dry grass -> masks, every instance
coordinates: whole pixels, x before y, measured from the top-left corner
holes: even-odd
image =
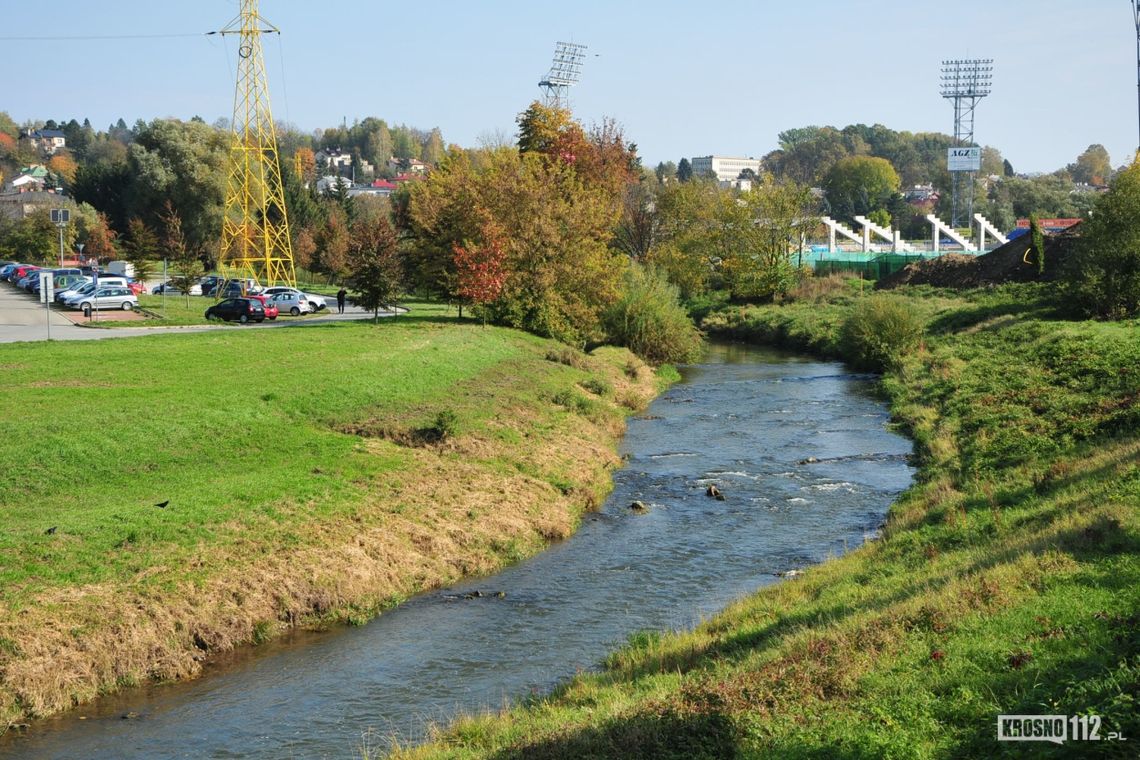
[[[610,486],[610,473],[619,463],[614,451],[625,415],[616,399],[595,399],[596,413],[585,417],[548,404],[521,401],[524,376],[512,381],[506,369],[496,382],[456,390],[457,399],[469,394],[492,407],[485,423],[434,445],[406,448],[383,438],[363,437],[359,445],[378,457],[404,456],[407,464],[392,477],[368,484],[368,496],[344,519],[311,521],[307,504],[281,505],[275,518],[304,527],[289,545],[267,543],[258,529],[258,519],[243,515],[225,530],[234,538],[224,545],[199,546],[183,552],[176,566],[145,566],[138,571],[149,583],[91,585],[42,592],[18,614],[0,622],[0,726],[73,707],[108,691],[150,680],[194,678],[209,657],[293,626],[321,626],[339,622],[358,623],[417,592],[450,584],[465,576],[487,574],[572,534],[583,511],[598,506]],[[577,359],[627,396],[648,400],[655,393],[653,372],[645,371],[634,381],[623,372],[630,355],[616,353],[611,357]],[[406,423],[421,418],[425,410],[409,410]]]

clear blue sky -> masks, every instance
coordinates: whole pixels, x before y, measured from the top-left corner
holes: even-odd
[[[267,38],[265,51],[274,115],[306,131],[372,116],[427,129],[439,126],[446,141],[470,146],[497,132],[513,135],[515,115],[541,94],[536,83],[549,67],[555,41],[567,40],[589,45],[581,83],[572,92],[574,111],[587,124],[610,116],[622,124],[647,164],[706,154],[761,156],[775,147],[780,130],[812,124],[881,123],[896,130],[953,132],[952,104],[939,96],[939,63],[948,58],[994,58],[993,94],[978,105],[976,140],[1001,150],[1019,172],[1050,171],[1069,163],[1092,142],[1106,145],[1115,166],[1129,161],[1138,141],[1135,27],[1126,0],[959,0],[953,3],[912,0],[683,0],[583,0],[563,6],[522,0],[439,0],[432,2],[260,0],[261,14],[283,31],[281,38]],[[201,34],[221,28],[238,14],[238,0],[111,0],[54,0],[50,3],[5,3],[0,39],[7,63],[0,104],[15,120],[87,118],[100,130],[118,119],[201,116],[210,122],[232,114],[236,43]],[[134,34],[130,39],[31,40],[35,37],[96,37]]]

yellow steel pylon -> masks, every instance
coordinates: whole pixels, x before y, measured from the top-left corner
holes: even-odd
[[[241,14],[219,33],[223,35],[240,35],[238,70],[233,114],[229,174],[227,180],[219,264],[222,276],[227,279],[252,279],[263,285],[283,284],[295,287],[296,280],[274,121],[271,114],[261,41],[263,33],[281,33],[258,14],[257,0],[241,0]]]

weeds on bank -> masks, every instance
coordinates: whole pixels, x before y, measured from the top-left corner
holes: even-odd
[[[1103,757],[1128,757],[1140,727],[1140,446],[1140,348],[1134,323],[1060,322],[1045,288],[1017,285],[965,293],[916,289],[876,296],[923,327],[923,344],[891,352],[893,369],[882,379],[896,422],[912,434],[921,466],[917,484],[893,506],[882,539],[742,600],[692,633],[640,633],[607,659],[604,672],[578,678],[549,695],[497,715],[467,718],[438,734],[434,744],[400,754],[406,757],[887,757],[995,757],[1013,751],[996,741],[997,714],[1098,714],[1108,730],[1123,732],[1129,743],[1100,742],[1094,749]],[[841,356],[843,326],[862,297],[838,290],[775,307],[727,307],[705,319],[706,331]],[[1060,754],[1089,750],[1070,743]]]

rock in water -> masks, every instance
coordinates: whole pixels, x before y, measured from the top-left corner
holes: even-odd
[[[644,512],[648,511],[648,506],[643,502],[639,500],[635,500],[630,504],[629,509],[636,512]]]

